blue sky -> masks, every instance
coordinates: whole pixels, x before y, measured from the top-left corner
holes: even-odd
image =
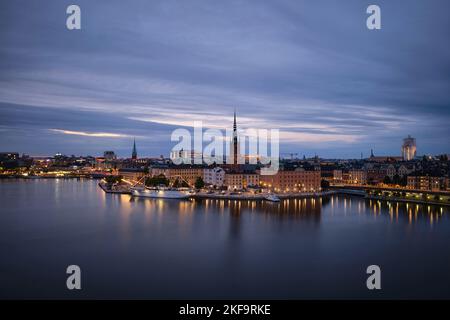
[[[141,156],[168,154],[174,143],[170,141],[170,134],[175,128],[191,126],[194,120],[202,120],[205,127],[222,128],[231,127],[233,110],[237,109],[239,127],[244,128],[278,128],[281,132],[281,151],[328,157],[359,158],[361,152],[367,157],[372,147],[376,154],[400,154],[401,139],[409,134],[417,138],[419,154],[449,153],[450,121],[450,18],[450,1],[361,1],[283,1],[169,1],[36,1],[4,0],[0,5],[0,150],[24,152],[33,155],[44,155],[57,153],[99,155],[105,150],[114,150],[121,156],[130,156],[134,136]],[[79,4],[82,12],[82,30],[70,31],[66,29],[66,7],[73,3]],[[382,30],[371,31],[366,28],[366,8],[370,3],[381,6]]]

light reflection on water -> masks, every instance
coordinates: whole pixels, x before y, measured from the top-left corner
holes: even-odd
[[[405,222],[412,224],[419,222],[432,225],[438,223],[444,214],[448,213],[448,207],[412,203],[372,200],[357,197],[336,195],[322,198],[310,198],[286,199],[276,203],[264,201],[252,201],[246,200],[242,201],[225,199],[177,200],[134,198],[130,196],[121,195],[121,203],[126,212],[131,210],[130,203],[145,208],[145,212],[161,215],[165,212],[175,212],[179,214],[180,223],[186,222],[189,216],[196,212],[201,212],[205,214],[222,214],[227,213],[233,216],[239,216],[243,214],[257,214],[261,216],[271,216],[280,219],[321,221],[322,216],[360,216],[365,215],[367,219],[376,219],[381,216],[388,217],[389,222],[394,223]]]
[[[363,198],[337,195],[323,198],[288,199],[281,202],[221,200],[157,200],[133,198],[129,195],[106,195],[93,180],[60,180],[0,181],[0,197],[2,208],[0,219],[0,249],[6,254],[0,262],[1,297],[70,297],[64,288],[64,267],[75,262],[90,272],[90,285],[81,293],[90,298],[314,298],[371,297],[363,285],[365,280],[364,266],[376,263],[393,275],[384,280],[384,297],[412,298],[423,297],[450,298],[450,290],[448,244],[450,240],[450,223],[448,207],[369,200]],[[421,282],[416,289],[406,285],[411,277]],[[15,270],[26,270],[26,277],[20,274]]]

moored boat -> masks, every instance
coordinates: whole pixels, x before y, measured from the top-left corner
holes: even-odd
[[[190,197],[191,195],[190,193],[183,191],[176,190],[170,189],[150,189],[138,188],[134,188],[130,191],[132,195],[138,197],[142,197],[158,199],[186,199]]]
[[[279,198],[276,196],[272,194],[270,194],[264,197],[264,199],[268,201],[275,202],[280,202],[280,198]]]

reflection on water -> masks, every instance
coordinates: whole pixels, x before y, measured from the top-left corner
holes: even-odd
[[[371,200],[366,200],[365,204],[366,204],[371,212],[375,216],[385,214],[389,215],[390,221],[396,223],[400,221],[406,222],[409,224],[420,222],[427,222],[431,225],[436,224],[448,209],[447,209],[442,206],[438,206],[412,203],[398,202]]]
[[[367,215],[376,218],[380,216],[388,216],[390,222],[406,221],[410,224],[420,221],[432,224],[438,223],[441,217],[448,212],[448,208],[441,206],[426,205],[411,203],[370,200],[358,197],[336,195],[320,198],[286,199],[276,203],[264,201],[207,199],[195,200],[174,200],[152,199],[135,198],[125,195],[112,197],[118,197],[118,201],[124,210],[124,214],[130,211],[130,203],[134,203],[145,208],[145,212],[160,214],[167,212],[177,212],[180,216],[180,222],[184,222],[187,217],[195,212],[201,212],[205,214],[227,214],[236,218],[244,214],[257,214],[261,216],[271,216],[280,219],[290,219],[307,220],[319,223],[322,215],[338,216]]]
[[[5,253],[0,262],[1,297],[71,297],[65,286],[64,271],[68,264],[78,263],[89,277],[89,285],[83,289],[84,298],[294,298],[318,298],[373,297],[365,288],[365,266],[376,263],[392,275],[384,279],[383,298],[450,298],[450,286],[448,246],[450,242],[449,207],[369,200],[359,197],[336,195],[322,198],[288,199],[278,202],[205,199],[188,201],[133,198],[128,195],[105,194],[93,180],[61,180],[0,181],[0,250]],[[416,289],[408,285],[410,278],[420,281]]]
[[[221,223],[228,226],[228,235],[231,239],[239,237],[242,229],[240,225],[244,217],[254,217],[279,223],[284,222],[288,225],[303,224],[307,222],[310,227],[314,226],[318,227],[331,219],[335,221],[345,221],[342,219],[351,219],[347,221],[376,221],[384,223],[412,225],[418,223],[432,226],[440,222],[442,217],[449,211],[445,207],[364,199],[359,197],[337,195],[320,198],[286,199],[276,203],[264,201],[246,201],[213,199],[181,200],[137,198],[126,195],[102,195],[106,206],[116,205],[120,206],[120,231],[127,242],[135,231],[135,226],[129,223],[134,216],[135,222],[142,218],[142,223],[155,225],[160,231],[168,227],[164,223],[169,218],[176,216],[178,235],[187,239],[196,227],[200,219],[206,223],[211,216],[218,215],[223,218]],[[323,218],[327,218],[324,223]]]
[[[276,215],[280,218],[284,217],[320,219],[321,207],[329,203],[330,199],[324,199],[320,198],[314,199],[290,199],[275,203],[263,201],[249,201],[227,200],[210,199],[192,200],[150,199],[128,197],[130,202],[138,203],[146,208],[146,210],[160,213],[164,211],[177,212],[181,215],[189,214],[195,211],[200,211],[205,213],[212,212],[216,212],[222,214],[226,212],[233,216],[238,216],[244,213],[256,213],[266,215]]]

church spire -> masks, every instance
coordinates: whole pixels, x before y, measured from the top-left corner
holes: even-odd
[[[132,159],[135,160],[137,159],[137,153],[136,146],[135,137],[134,140],[132,154]]]
[[[238,162],[239,145],[238,140],[237,126],[236,117],[236,109],[235,107],[234,114],[233,130],[232,147],[231,151],[232,153],[232,157],[233,165],[237,166]]]
[[[234,116],[233,131],[236,132],[237,130],[236,115],[236,107],[234,110]]]

